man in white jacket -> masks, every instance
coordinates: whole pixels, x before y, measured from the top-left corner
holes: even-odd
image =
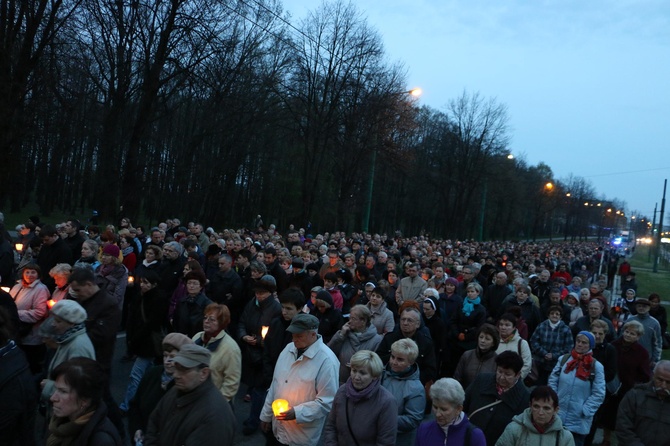
[[[287,330],[292,333],[293,341],[286,346],[278,358],[273,377],[260,417],[261,427],[268,435],[268,444],[306,446],[310,446],[318,443],[326,418],[332,407],[333,400],[339,386],[339,361],[317,332],[319,324],[318,318],[308,314],[298,314],[293,319]],[[272,405],[277,398],[288,401],[289,409],[274,416]]]

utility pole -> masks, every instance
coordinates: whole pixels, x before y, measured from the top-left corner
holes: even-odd
[[[651,238],[651,243],[648,250],[648,260],[646,261],[650,262],[651,260],[651,254],[654,244],[654,229],[656,225],[656,215],[657,211],[658,203],[655,203],[654,215],[653,216],[651,231],[651,235],[650,240]]]
[[[658,272],[658,264],[660,255],[661,239],[661,235],[663,228],[663,221],[665,205],[665,201],[667,184],[667,179],[664,179],[664,185],[663,198],[662,198],[658,229],[657,234],[656,240],[655,255],[653,267],[653,272],[656,273]]]

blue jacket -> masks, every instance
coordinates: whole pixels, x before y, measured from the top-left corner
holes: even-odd
[[[603,402],[605,395],[605,378],[603,365],[594,358],[595,376],[592,383],[590,378],[583,380],[576,377],[576,368],[568,373],[564,373],[569,361],[562,365],[560,357],[558,362],[554,368],[549,378],[548,384],[559,396],[559,416],[562,420],[564,427],[573,432],[585,435],[589,433],[594,415]]]
[[[415,433],[417,428],[423,420],[426,403],[424,386],[420,382],[418,365],[413,364],[407,372],[396,376],[391,372],[390,365],[387,365],[382,376],[382,386],[388,390],[394,397],[398,406],[398,419],[397,428],[398,434],[396,442],[396,446],[413,444]]]

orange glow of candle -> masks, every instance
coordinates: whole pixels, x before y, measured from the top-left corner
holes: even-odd
[[[133,284],[134,282],[134,276],[128,276],[128,284]]]
[[[264,340],[266,336],[269,329],[269,326],[262,326],[261,335]]]
[[[22,252],[23,250],[23,244],[21,243],[16,243],[15,246],[17,252]]]
[[[289,410],[290,408],[288,401],[283,399],[278,399],[273,401],[272,405],[272,409],[275,416],[276,416]]]
[[[50,310],[56,303],[53,299],[52,299],[51,299],[47,301],[47,305]]]

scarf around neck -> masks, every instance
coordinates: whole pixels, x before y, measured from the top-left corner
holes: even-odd
[[[63,333],[59,335],[54,336],[54,341],[59,344],[62,344],[72,339],[82,332],[86,333],[86,328],[84,322],[74,325],[68,329]]]
[[[48,427],[50,435],[47,440],[47,446],[67,446],[73,444],[93,415],[95,411],[91,411],[72,421],[67,418],[52,417]]]
[[[591,350],[584,354],[579,354],[573,349],[571,353],[571,359],[567,362],[564,373],[569,373],[576,368],[576,377],[583,380],[587,380],[590,374],[594,358],[593,358]]]
[[[381,382],[379,378],[374,379],[365,389],[359,390],[355,389],[351,380],[351,378],[348,378],[346,384],[346,394],[348,399],[355,403],[368,398],[381,386]]]
[[[479,305],[482,299],[478,296],[476,299],[472,300],[466,297],[466,298],[463,303],[463,307],[462,311],[464,315],[469,317],[473,310],[475,305]]]

